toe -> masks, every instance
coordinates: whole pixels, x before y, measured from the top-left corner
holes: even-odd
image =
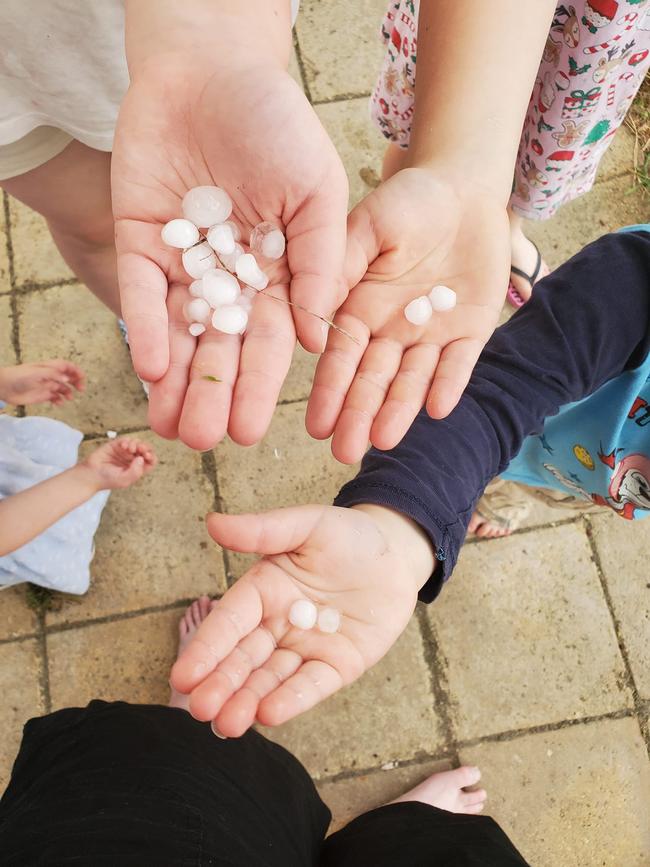
[[[459,788],[464,788],[475,785],[481,779],[481,773],[479,768],[475,766],[462,766],[449,773],[454,775],[454,783],[458,785]]]
[[[486,789],[479,789],[467,792],[462,792],[460,798],[463,807],[469,806],[473,806],[477,804],[483,804],[487,797]]]
[[[211,601],[208,596],[203,595],[199,600],[198,599],[200,612],[201,622],[207,617],[211,609]]]
[[[467,814],[471,814],[473,815],[481,813],[483,810],[485,805],[483,801],[480,803],[476,804],[463,808],[463,812]]]
[[[192,604],[191,609],[191,618],[193,626],[197,630],[201,623],[201,615],[200,604],[199,600],[195,600]]]
[[[475,533],[481,525],[483,520],[479,514],[474,513],[471,518],[468,525],[468,532]]]

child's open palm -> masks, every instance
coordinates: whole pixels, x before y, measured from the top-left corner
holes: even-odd
[[[15,405],[28,405],[48,402],[54,405],[59,405],[73,398],[75,390],[81,392],[85,387],[85,375],[79,367],[71,362],[61,359],[55,359],[34,363],[28,363],[0,369],[0,398],[8,403]]]
[[[509,258],[509,233],[505,205],[486,196],[465,197],[457,188],[424,169],[412,168],[400,171],[373,191],[353,210],[349,218],[346,275],[351,291],[334,321],[357,339],[358,343],[332,329],[327,348],[318,365],[307,414],[307,428],[311,435],[320,439],[333,435],[332,450],[338,460],[348,463],[359,461],[369,442],[381,449],[391,449],[401,440],[424,403],[432,418],[444,418],[454,409],[467,384],[479,354],[495,328],[506,293]],[[406,304],[420,295],[426,295],[435,284],[445,284],[457,293],[458,304],[451,312],[435,313],[426,325],[415,326],[403,316]]]
[[[126,437],[102,445],[90,455],[84,462],[85,466],[90,469],[96,478],[98,489],[111,489],[128,488],[153,469],[156,463],[156,457],[154,451],[148,444]]]
[[[202,721],[213,720],[218,731],[227,736],[240,736],[256,721],[275,726],[302,713],[357,678],[387,652],[405,627],[413,611],[418,589],[413,564],[403,552],[396,536],[381,529],[371,506],[349,509],[319,506],[303,506],[254,515],[230,516],[213,513],[207,520],[211,535],[227,549],[265,554],[216,604],[172,669],[171,681],[174,688],[190,695],[191,715]],[[302,598],[340,611],[340,630],[333,634],[299,629],[289,624],[288,615],[292,604]]]

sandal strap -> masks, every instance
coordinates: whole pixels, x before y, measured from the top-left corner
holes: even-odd
[[[531,276],[524,271],[515,266],[511,266],[511,273],[523,278],[530,284],[531,288],[534,288],[535,282],[541,269],[542,263],[542,256],[540,250],[532,240],[531,242],[535,249],[537,257],[535,268]]]

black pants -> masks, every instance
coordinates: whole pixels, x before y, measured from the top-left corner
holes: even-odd
[[[158,706],[142,706],[94,701],[86,709],[72,708],[28,721],[8,789],[0,802],[0,862],[4,867],[42,865],[101,865],[173,867],[180,865],[237,865],[243,867],[308,867],[312,865],[363,867],[430,865],[441,867],[519,867],[526,864],[500,829],[490,818],[456,815],[418,803],[389,805],[362,816],[324,841],[331,816],[305,770],[291,754],[252,731],[240,739],[220,740],[182,710]]]

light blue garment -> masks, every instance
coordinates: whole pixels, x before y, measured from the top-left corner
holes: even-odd
[[[554,488],[577,497],[608,506],[622,517],[629,519],[644,517],[650,509],[650,354],[638,368],[624,373],[604,385],[591,395],[578,402],[564,406],[556,416],[547,419],[541,435],[527,438],[521,450],[501,477],[536,487]],[[650,231],[650,223],[625,228],[620,231]]]
[[[103,491],[61,519],[38,537],[7,556],[0,557],[0,586],[31,582],[50,589],[81,595],[87,591],[90,579],[89,567],[94,553],[93,539],[104,507],[109,495],[109,491]],[[76,465],[82,434],[59,421],[38,417],[16,418],[0,414],[0,499],[13,495]]]

